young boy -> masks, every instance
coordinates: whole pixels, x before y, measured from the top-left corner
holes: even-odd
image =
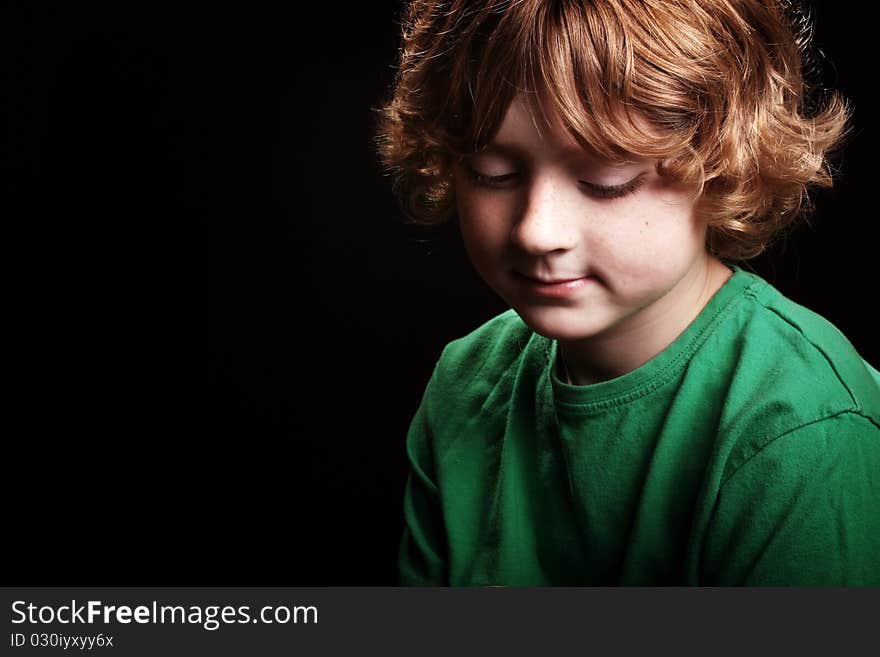
[[[809,185],[831,185],[825,157],[844,131],[848,110],[836,94],[817,112],[807,113],[794,6],[773,0],[617,0],[413,1],[407,9],[398,77],[380,124],[380,149],[408,215],[427,223],[457,215],[467,252],[480,275],[512,308],[444,349],[406,438],[411,470],[404,501],[405,525],[399,560],[403,585],[880,585],[880,377],[831,323],[787,299],[764,280],[735,266],[758,253],[800,214]]]

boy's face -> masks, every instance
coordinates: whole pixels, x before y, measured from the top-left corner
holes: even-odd
[[[706,270],[709,257],[705,249],[706,228],[695,212],[694,189],[669,184],[658,176],[653,160],[642,159],[615,166],[581,150],[557,123],[549,126],[518,97],[511,105],[492,144],[486,150],[459,163],[455,170],[455,186],[460,224],[467,251],[478,273],[537,333],[562,340],[580,340],[616,332],[644,330],[671,320],[669,315],[682,312],[670,299],[686,296],[678,293],[684,287],[689,289]]]

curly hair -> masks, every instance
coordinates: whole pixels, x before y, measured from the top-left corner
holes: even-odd
[[[759,255],[772,239],[810,209],[809,186],[831,187],[832,177],[826,154],[843,140],[850,111],[838,92],[826,94],[823,103],[813,104],[802,71],[811,35],[810,20],[802,8],[783,0],[415,0],[405,8],[399,64],[389,99],[379,111],[376,142],[380,156],[406,215],[416,223],[440,223],[454,215],[455,197],[452,168],[456,161],[485,147],[497,131],[512,99],[521,92],[543,100],[561,117],[565,130],[583,147],[616,162],[630,154],[657,159],[658,174],[674,181],[698,185],[699,210],[708,223],[707,248],[718,257],[740,261]]]

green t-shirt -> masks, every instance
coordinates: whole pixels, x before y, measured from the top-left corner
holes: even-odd
[[[533,333],[513,311],[503,313],[467,336],[448,345],[437,364],[406,438],[411,470],[404,501],[405,527],[400,548],[400,578],[403,585],[880,585],[880,376],[861,359],[847,339],[828,321],[789,300],[758,276],[737,269],[690,326],[666,349],[640,368],[620,377],[588,386],[565,385],[555,372],[557,342]]]

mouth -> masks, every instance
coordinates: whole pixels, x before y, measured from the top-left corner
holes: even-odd
[[[586,286],[596,281],[594,276],[548,278],[534,278],[515,270],[513,274],[519,285],[528,292],[534,295],[553,298],[562,298],[572,295]]]

